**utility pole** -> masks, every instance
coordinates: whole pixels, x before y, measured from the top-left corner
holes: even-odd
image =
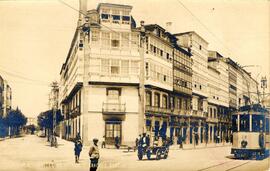
[[[56,145],[56,136],[55,138],[56,130],[56,119],[58,104],[58,95],[59,89],[58,84],[57,82],[53,82],[51,85],[52,89],[52,104],[53,120],[53,131],[52,140],[51,144],[52,142],[55,147]]]
[[[267,80],[266,76],[264,77],[262,77],[261,80],[261,88],[263,89],[262,100],[262,105],[264,108],[264,100],[265,94],[265,90],[267,87]]]
[[[144,21],[141,21],[140,40],[139,55],[140,53],[140,67],[139,84],[139,115],[138,120],[139,118],[139,134],[141,134],[145,132],[145,127],[144,129],[145,122],[144,124],[145,106],[144,100],[145,98],[145,89],[144,82],[145,76],[144,51],[145,34]]]

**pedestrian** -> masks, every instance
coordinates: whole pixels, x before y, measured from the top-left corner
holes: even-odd
[[[177,143],[178,141],[179,147],[179,148],[183,148],[183,143],[182,136],[180,134],[178,137]]]
[[[217,135],[215,133],[214,138],[214,142],[217,143]]]
[[[198,141],[199,137],[198,138],[198,133],[195,133],[195,141],[196,145],[198,145]]]
[[[147,140],[146,133],[143,133],[143,135],[141,139],[141,145],[145,150],[147,146]]]
[[[98,143],[98,139],[94,138],[93,140],[93,144],[90,148],[89,152],[90,162],[90,171],[96,171],[98,167],[98,162],[100,155],[99,156],[99,151],[97,143]]]
[[[81,140],[77,140],[79,141],[75,141],[75,145],[74,149],[75,155],[75,163],[79,163],[79,160],[80,154],[82,150],[82,145],[83,147]]]
[[[227,133],[225,140],[226,140],[226,144],[227,143],[229,142],[229,138]]]
[[[205,138],[205,143],[206,147],[208,143],[208,137],[209,139],[208,134],[206,131]]]
[[[102,144],[101,148],[106,148],[105,138],[105,134],[102,138]]]
[[[137,137],[135,140],[135,150],[134,148],[135,152],[138,148],[139,143],[139,139]]]
[[[141,145],[142,143],[142,135],[140,134],[139,136],[138,145]]]
[[[233,134],[231,132],[230,136],[230,140],[233,145]]]
[[[150,145],[150,136],[148,134],[146,137],[146,144],[148,148]]]
[[[118,136],[116,136],[115,139],[115,146],[118,150],[120,147],[119,142],[120,144],[119,140],[120,141]]]
[[[260,131],[259,138],[259,145],[262,150],[264,147],[264,136],[262,131]]]

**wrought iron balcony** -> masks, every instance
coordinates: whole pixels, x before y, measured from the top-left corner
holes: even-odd
[[[105,114],[125,114],[126,110],[126,104],[124,103],[107,103],[103,102],[102,109],[102,113]]]

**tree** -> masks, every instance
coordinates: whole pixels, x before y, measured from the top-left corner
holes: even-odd
[[[7,130],[6,127],[4,118],[1,116],[0,117],[0,137],[5,137],[6,135]]]
[[[43,112],[38,115],[38,125],[41,129],[45,129],[45,134],[47,131],[47,136],[49,136],[49,134],[52,134],[53,128],[53,112],[52,110],[48,110],[48,111]],[[61,110],[57,110],[56,115],[56,124],[58,124],[63,120],[63,116],[61,114]]]
[[[20,127],[24,126],[26,124],[27,120],[27,119],[24,115],[17,106],[17,109],[15,110],[12,109],[7,115],[4,119],[5,120],[5,124],[10,128],[10,135],[15,135],[13,134],[18,135],[19,133],[19,131]]]

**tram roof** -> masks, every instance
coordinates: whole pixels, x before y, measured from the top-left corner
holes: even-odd
[[[248,105],[240,107],[238,111],[239,113],[248,112],[263,113],[269,113],[269,111],[265,108],[259,104],[254,104],[252,105]]]

